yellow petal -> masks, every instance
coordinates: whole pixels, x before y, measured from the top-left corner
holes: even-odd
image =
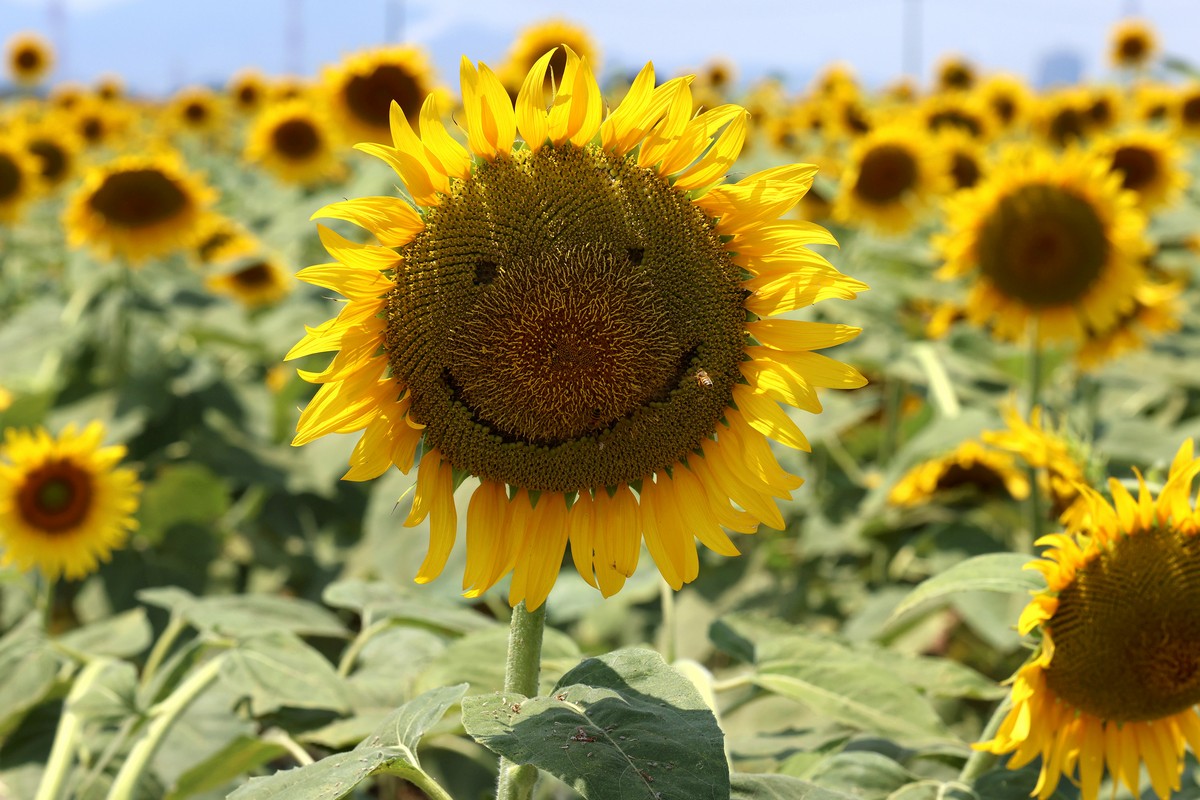
[[[471,162],[469,153],[450,134],[443,123],[436,93],[430,93],[421,107],[420,122],[421,137],[427,158],[433,166],[446,176],[466,180],[470,177]]]
[[[786,351],[810,351],[833,346],[852,340],[861,333],[861,328],[837,324],[781,319],[766,319],[753,321],[746,324],[746,331],[763,345],[770,348]]]
[[[388,247],[399,247],[409,243],[415,235],[424,229],[424,222],[412,207],[402,199],[395,197],[380,196],[357,198],[328,204],[313,214],[311,219],[328,218],[345,220],[366,229],[376,236],[380,243]]]
[[[747,116],[743,109],[738,108],[739,114],[733,118],[726,129],[708,151],[691,167],[674,179],[673,186],[683,190],[703,189],[721,181],[726,174],[730,172],[736,162],[744,144],[747,130]]]
[[[518,94],[515,111],[517,128],[526,144],[532,152],[537,152],[547,139],[548,129],[545,93],[545,78],[549,63],[557,48],[546,53],[535,62],[526,76]]]
[[[568,538],[573,562],[579,575],[590,585],[595,588],[597,584],[594,575],[593,561],[595,528],[595,513],[594,504],[590,493],[585,490],[580,492],[578,497],[568,512]]]
[[[328,227],[317,224],[318,232],[320,240],[327,251],[342,264],[370,273],[369,278],[372,285],[382,285],[378,272],[395,269],[401,261],[399,255],[389,248],[355,243],[343,237]],[[312,274],[318,267],[310,267],[298,273],[306,276]],[[345,294],[340,287],[329,287]],[[305,277],[308,282],[314,282]]]
[[[444,568],[455,541],[457,525],[452,468],[449,463],[443,460],[438,452],[437,459],[439,463],[435,475],[429,513],[430,523],[430,544],[426,555],[414,580],[420,584],[428,583],[439,575]],[[425,457],[433,455],[438,451],[430,451]],[[421,478],[418,474],[418,485]]]
[[[810,444],[795,422],[770,398],[765,393],[743,384],[739,384],[734,387],[733,398],[738,407],[744,414],[749,424],[760,432],[785,445],[807,452],[811,452]]]

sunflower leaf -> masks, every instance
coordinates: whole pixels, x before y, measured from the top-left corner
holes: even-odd
[[[1043,583],[1036,573],[1023,569],[1031,561],[1028,555],[1013,553],[988,553],[968,559],[922,582],[895,609],[884,627],[890,627],[911,612],[930,601],[952,594],[971,591],[986,591],[1006,593],[1022,593],[1039,590]]]

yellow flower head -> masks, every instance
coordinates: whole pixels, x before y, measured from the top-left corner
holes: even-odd
[[[1009,131],[1027,120],[1033,100],[1030,90],[1024,81],[1017,77],[1004,74],[996,74],[985,79],[975,92],[990,115],[992,126],[999,131]]]
[[[18,129],[16,134],[23,142],[26,149],[37,163],[37,172],[42,188],[51,190],[60,186],[73,177],[76,171],[82,143],[69,123],[69,115],[59,112],[46,116],[38,122]]]
[[[1092,370],[1122,355],[1143,349],[1151,337],[1179,331],[1185,307],[1181,299],[1182,285],[1174,281],[1157,281],[1148,279],[1136,285],[1133,290],[1134,306],[1107,329],[1089,330],[1087,339],[1077,352],[1075,358],[1081,369]]]
[[[971,89],[975,86],[977,79],[977,70],[974,64],[961,55],[946,55],[940,61],[936,69],[937,87],[938,91],[966,91]]]
[[[27,32],[17,34],[9,39],[6,49],[6,65],[8,74],[14,82],[24,85],[33,85],[39,83],[52,69],[54,61],[54,53],[48,41],[39,35]]]
[[[939,278],[971,277],[974,282],[967,305],[968,316],[975,324],[988,325],[999,338],[1014,341],[1025,338],[1033,321],[1041,340],[1082,342],[1088,328],[1106,329],[1133,307],[1132,289],[1144,275],[1142,260],[1150,248],[1145,237],[1145,217],[1135,208],[1135,196],[1120,187],[1120,178],[1093,154],[1073,149],[1061,154],[1024,146],[1013,146],[1004,151],[983,181],[971,189],[955,194],[946,200],[947,234],[933,239],[946,261]]]
[[[258,163],[281,180],[286,182],[310,185],[337,179],[344,174],[343,165],[335,150],[335,132],[327,118],[303,99],[274,104],[259,114],[254,121],[247,137],[245,157],[248,161]]]
[[[122,156],[110,163],[90,170],[81,185],[68,200],[62,216],[69,243],[74,247],[86,245],[104,258],[122,256],[135,263],[190,246],[198,234],[198,224],[204,210],[214,199],[214,191],[185,170],[179,158],[173,154]]]
[[[1200,137],[1200,81],[1194,81],[1180,90],[1176,106],[1177,110],[1177,117],[1176,126],[1179,132],[1193,139]]]
[[[834,219],[846,223],[865,224],[889,233],[899,234],[908,230],[926,209],[931,198],[945,192],[951,184],[943,150],[933,146],[924,131],[907,124],[894,124],[876,129],[854,143],[849,155],[847,169],[841,178],[839,191],[833,207]]]
[[[39,164],[35,158],[17,137],[0,135],[0,223],[13,221],[17,218],[26,202],[35,195],[39,179]]]
[[[908,471],[889,492],[888,503],[899,506],[914,506],[929,502],[937,497],[954,493],[973,492],[979,494],[993,494],[999,491],[1015,499],[1023,499],[1028,496],[1030,488],[1028,479],[1009,454],[989,449],[977,441],[967,440],[948,454],[920,463]]]
[[[166,124],[173,130],[196,134],[211,134],[221,130],[224,124],[225,111],[221,104],[218,95],[209,88],[196,86],[183,89],[172,98],[166,110]]]
[[[562,80],[566,59],[566,49],[570,49],[590,64],[594,74],[600,71],[600,50],[595,40],[585,28],[563,19],[550,19],[530,25],[521,30],[512,44],[506,60],[497,71],[498,76],[509,91],[510,95],[515,97],[529,71],[546,52],[554,51],[546,74],[544,90],[548,93]]]
[[[250,309],[272,305],[288,295],[293,288],[292,272],[284,268],[276,258],[260,257],[240,261],[230,271],[208,277],[206,284],[211,291],[234,298]]]
[[[108,560],[113,550],[123,547],[130,531],[136,529],[135,513],[141,488],[133,470],[117,466],[125,454],[124,446],[101,446],[105,431],[99,422],[93,422],[81,431],[69,425],[57,439],[41,428],[35,431],[7,429],[0,452],[0,563],[17,565],[21,570],[39,569],[48,579],[79,579],[96,570],[100,562]]]
[[[1093,146],[1098,154],[1110,164],[1110,169],[1121,178],[1122,188],[1132,191],[1136,196],[1140,207],[1148,212],[1173,205],[1181,196],[1188,183],[1189,174],[1183,167],[1185,150],[1168,131],[1144,129],[1128,130],[1097,141]]]
[[[268,86],[267,79],[257,70],[248,69],[240,71],[230,81],[227,88],[227,92],[234,108],[239,112],[246,114],[255,113],[261,109],[268,93]]]
[[[214,212],[208,212],[203,214],[197,225],[197,231],[193,248],[195,259],[202,265],[220,264],[242,256],[248,256],[260,248],[256,238],[239,223],[230,218]]]
[[[1045,575],[1047,589],[1036,594],[1019,619],[1021,633],[1041,632],[1041,643],[1034,657],[1014,676],[1011,708],[994,738],[975,747],[999,754],[1012,753],[1007,766],[1015,770],[1041,756],[1041,774],[1032,794],[1043,800],[1052,796],[1062,776],[1078,782],[1082,800],[1097,800],[1105,771],[1140,797],[1140,770],[1144,764],[1156,797],[1165,800],[1179,787],[1186,748],[1200,752],[1200,633],[1200,538],[1191,487],[1200,468],[1189,439],[1175,457],[1165,484],[1156,498],[1139,475],[1136,498],[1117,479],[1110,480],[1112,504],[1086,485],[1080,488],[1087,505],[1086,523],[1040,539],[1047,550],[1029,566]]]
[[[425,99],[435,88],[431,61],[426,51],[416,46],[392,46],[355,54],[338,65],[325,69],[322,84],[335,121],[341,130],[344,141],[351,143],[364,141],[386,143],[390,141],[389,117],[391,104],[395,101],[411,124],[415,124]]]
[[[467,561],[463,587],[475,597],[512,572],[509,601],[539,607],[554,584],[568,541],[580,575],[607,596],[619,590],[636,565],[643,540],[667,583],[678,589],[699,574],[695,538],[722,555],[739,553],[726,533],[786,524],[775,503],[801,484],[775,462],[766,437],[807,450],[807,441],[778,401],[817,413],[816,387],[854,388],[864,383],[856,370],[812,351],[852,339],[858,328],[774,317],[830,297],[851,298],[866,286],[842,275],[807,245],[833,242],[828,232],[805,220],[781,219],[808,190],[816,169],[805,164],[772,168],[722,186],[747,132],[744,109],[730,104],[695,114],[687,78],[656,84],[652,65],[641,70],[622,102],[607,114],[589,63],[568,48],[556,94],[544,93],[553,50],[535,61],[513,103],[496,73],[463,59],[461,70],[466,147],[443,126],[436,99],[425,101],[417,132],[397,105],[392,105],[392,145],[358,145],[392,166],[420,211],[396,196],[337,202],[316,213],[362,225],[380,244],[358,244],[319,228],[334,263],[306,268],[298,277],[348,297],[337,318],[310,329],[288,357],[338,351],[325,371],[300,373],[321,387],[300,417],[294,445],[331,433],[362,432],[345,479],[367,481],[394,465],[407,472],[420,457],[409,526],[430,519],[431,543],[416,580],[425,583],[442,572],[458,529],[453,490],[470,475],[477,481],[466,511]]]
[[[1155,31],[1147,21],[1140,19],[1125,19],[1114,26],[1110,36],[1110,63],[1119,68],[1138,68],[1146,66],[1157,54],[1158,43]]]

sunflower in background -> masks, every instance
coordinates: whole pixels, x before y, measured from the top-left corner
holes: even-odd
[[[229,270],[218,274],[210,275],[205,282],[208,289],[214,293],[231,297],[239,301],[246,307],[252,309],[273,305],[290,293],[293,286],[293,273],[273,257],[258,257],[240,260]]]
[[[1133,307],[1121,316],[1113,326],[1103,330],[1089,330],[1086,340],[1074,356],[1081,370],[1093,370],[1123,354],[1143,349],[1150,338],[1180,330],[1184,305],[1182,301],[1182,284],[1176,281],[1146,280],[1133,288]]]
[[[44,429],[30,430],[6,429],[0,452],[0,563],[14,564],[23,571],[38,569],[50,580],[82,578],[96,570],[101,562],[109,561],[113,550],[121,548],[138,524],[134,518],[142,488],[133,469],[118,467],[127,450],[122,446],[102,446],[105,432],[100,422],[92,422],[81,431],[71,424],[56,438]]]
[[[94,88],[94,93],[95,97],[102,101],[107,102],[119,101],[124,99],[126,95],[126,90],[124,82],[120,76],[115,74],[107,74],[98,79]]]
[[[1146,218],[1136,207],[1135,195],[1120,188],[1120,177],[1110,172],[1107,164],[1093,154],[1073,149],[1060,154],[1024,145],[1010,145],[977,186],[946,199],[946,233],[932,239],[946,262],[937,274],[940,279],[972,278],[966,310],[972,322],[988,326],[1002,340],[1021,341],[1035,328],[1037,341],[1084,341],[1088,328],[1107,330],[1133,307],[1132,290],[1144,277],[1142,261],[1152,247],[1145,237]]]
[[[261,72],[251,69],[239,71],[229,82],[227,88],[227,94],[234,109],[241,114],[254,114],[262,108],[267,98],[268,92],[268,81]]]
[[[568,49],[554,98],[543,92],[553,52],[539,58],[521,85],[515,109],[500,79],[485,65],[461,64],[467,149],[447,132],[434,99],[426,102],[417,134],[397,105],[393,107],[394,146],[360,145],[393,166],[421,211],[396,197],[361,198],[333,204],[315,215],[352,221],[370,231],[383,246],[356,244],[323,227],[319,235],[336,262],[303,269],[298,277],[348,297],[338,317],[312,328],[287,357],[338,351],[326,370],[300,374],[322,386],[299,419],[295,446],[329,433],[362,432],[345,479],[372,480],[394,465],[407,472],[420,456],[409,526],[430,519],[431,545],[416,579],[424,584],[442,572],[456,535],[455,486],[468,475],[479,478],[466,511],[467,563],[463,586],[475,597],[512,572],[509,603],[540,607],[555,582],[568,541],[580,576],[609,597],[633,574],[643,539],[665,580],[676,589],[698,577],[696,537],[719,554],[739,553],[724,529],[750,534],[761,524],[785,527],[774,498],[788,498],[801,481],[780,469],[766,437],[807,451],[808,442],[778,401],[817,413],[816,387],[855,388],[865,382],[855,369],[813,352],[854,338],[858,328],[773,318],[830,297],[852,298],[866,286],[841,274],[807,245],[834,241],[826,231],[804,220],[781,220],[811,185],[815,167],[785,165],[719,186],[737,158],[746,131],[744,110],[728,105],[695,115],[687,79],[656,85],[651,64],[642,69],[623,101],[604,118],[601,94],[587,62]]]
[[[1193,139],[1200,138],[1200,81],[1194,81],[1180,89],[1175,106],[1176,110],[1176,116],[1175,125],[1178,132]]]
[[[1026,83],[1018,77],[1005,74],[995,74],[983,80],[974,93],[991,118],[992,128],[999,133],[1009,132],[1027,122],[1033,101],[1033,95]]]
[[[35,195],[38,181],[38,163],[23,145],[21,141],[11,134],[7,135],[0,134],[0,223],[9,223],[17,218],[26,202]]]
[[[586,28],[563,19],[551,19],[529,25],[520,30],[512,44],[506,59],[496,72],[512,98],[515,98],[526,76],[537,61],[547,52],[553,50],[555,54],[552,58],[546,73],[544,91],[549,93],[562,82],[566,60],[564,45],[588,61],[595,73],[600,71],[600,51],[598,45]]]
[[[1049,515],[1065,525],[1083,525],[1086,521],[1087,505],[1079,487],[1090,485],[1087,476],[1087,456],[1083,449],[1060,428],[1051,427],[1041,406],[1031,409],[1028,422],[1017,410],[1015,403],[1010,403],[1002,409],[1002,416],[1007,426],[1005,430],[983,432],[982,437],[987,444],[1017,456],[1028,466],[1038,471],[1038,485],[1040,493],[1050,500]]]
[[[8,75],[13,82],[25,86],[32,86],[41,82],[54,66],[54,53],[48,41],[39,35],[27,31],[13,36],[8,41],[6,47],[6,66]]]
[[[68,199],[62,218],[71,247],[86,246],[104,259],[125,258],[132,264],[190,247],[198,234],[198,226],[205,209],[215,198],[215,193],[198,177],[187,171],[175,153],[162,152],[144,155],[128,155],[89,170],[82,184]]]
[[[1149,212],[1176,204],[1188,183],[1190,174],[1183,168],[1185,151],[1172,135],[1163,130],[1131,129],[1096,142],[1093,146],[1096,152],[1121,179],[1122,187],[1133,192],[1142,210]]]
[[[962,92],[971,90],[977,84],[977,69],[969,60],[960,55],[949,54],[942,57],[936,68],[936,90],[940,92]]]
[[[1109,53],[1110,63],[1117,68],[1126,69],[1140,69],[1145,67],[1157,56],[1159,47],[1157,37],[1151,25],[1145,20],[1131,18],[1118,22],[1110,32]]]
[[[1079,487],[1086,506],[1086,522],[1038,540],[1048,549],[1029,565],[1044,575],[1047,589],[1037,593],[1019,618],[1020,633],[1041,635],[1034,656],[1014,675],[1011,707],[994,738],[975,747],[1009,757],[1008,767],[1016,770],[1041,756],[1041,772],[1033,793],[1042,800],[1051,797],[1063,776],[1078,784],[1082,800],[1098,800],[1105,772],[1140,798],[1140,770],[1145,766],[1154,795],[1165,800],[1179,787],[1186,749],[1200,747],[1200,584],[1200,527],[1191,488],[1200,466],[1188,439],[1174,458],[1165,484],[1155,498],[1139,474],[1136,498],[1119,481],[1110,478],[1111,503],[1088,486]]]
[[[923,120],[926,129],[931,133],[941,133],[955,129],[960,130],[971,137],[984,142],[989,141],[992,135],[991,122],[991,113],[976,94],[956,93],[950,94],[942,93],[928,96],[917,107],[918,118]]]
[[[1078,86],[1054,92],[1039,98],[1032,115],[1033,127],[1046,143],[1058,148],[1064,148],[1079,144],[1085,140],[1088,134],[1090,125],[1088,116],[1089,98],[1086,91]]]
[[[956,129],[951,129],[935,137],[934,148],[940,151],[949,174],[950,180],[946,182],[944,188],[949,192],[972,188],[981,180],[985,173],[987,158],[985,148],[975,139]]]
[[[390,108],[393,102],[398,104],[410,124],[415,124],[425,99],[435,88],[433,68],[429,56],[425,50],[415,46],[393,46],[354,54],[336,66],[325,68],[322,83],[334,121],[338,125],[345,143],[371,142],[386,143],[391,142],[389,122]]]
[[[92,94],[85,85],[76,81],[56,83],[52,88],[49,95],[49,103],[53,108],[66,111],[73,110],[81,104],[92,98]]]
[[[1029,497],[1030,485],[1025,473],[1010,454],[987,448],[978,441],[968,439],[949,453],[918,464],[905,473],[888,493],[888,503],[902,507],[916,506],[950,494],[1000,495],[1019,500]]]
[[[199,135],[211,135],[220,131],[225,123],[225,111],[216,92],[206,87],[195,86],[182,89],[173,96],[164,111],[166,126],[172,130]]]
[[[852,146],[833,207],[833,219],[848,224],[862,224],[890,234],[901,234],[911,228],[925,210],[932,197],[945,193],[950,181],[944,155],[920,129],[903,123],[897,123],[874,131],[856,142]]]
[[[258,164],[285,182],[309,185],[340,179],[344,174],[344,167],[334,148],[334,130],[325,115],[302,99],[272,105],[256,117],[248,133],[244,156],[246,160]]]
[[[38,163],[37,173],[43,189],[50,190],[57,188],[73,177],[76,171],[82,144],[69,124],[65,124],[66,118],[59,113],[45,117],[35,124],[17,129],[14,135],[23,141],[25,147]]]
[[[1112,130],[1121,122],[1126,111],[1123,93],[1117,86],[1109,85],[1086,86],[1082,91],[1083,100],[1081,104],[1085,127],[1089,136]]]
[[[240,257],[249,255],[259,249],[259,241],[238,222],[221,214],[209,211],[203,214],[198,223],[192,253],[196,261],[203,266],[223,263]]]
[[[1135,86],[1132,103],[1134,119],[1147,125],[1169,124],[1176,115],[1180,95],[1173,86],[1155,82],[1143,82]]]

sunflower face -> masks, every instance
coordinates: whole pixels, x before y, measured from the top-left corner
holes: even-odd
[[[86,243],[105,257],[121,255],[135,262],[190,245],[197,234],[202,208],[212,200],[212,191],[183,171],[176,160],[169,156],[128,156],[101,168],[93,169],[69,201],[63,215],[69,240],[75,247]]]
[[[869,150],[861,161],[858,178],[854,186],[854,192],[868,202],[878,204],[894,203],[906,192],[914,188],[917,182],[918,174],[916,155],[903,147],[892,144],[886,144]]]
[[[387,348],[392,371],[411,392],[413,418],[427,426],[427,436],[452,462],[488,479],[548,492],[631,481],[669,465],[700,444],[730,401],[744,339],[739,272],[708,219],[656,173],[592,147],[569,146],[516,153],[511,160],[494,162],[428,216],[426,230],[401,251],[408,273],[388,298]],[[567,213],[552,211],[569,192],[576,200]],[[429,304],[440,307],[435,327],[430,327]],[[694,377],[704,369],[711,383],[700,386]]]
[[[396,102],[410,122],[415,122],[425,99],[432,89],[432,71],[427,54],[416,47],[394,47],[356,55],[339,67],[327,70],[326,86],[346,140],[352,142],[363,141],[388,142],[390,135],[389,121],[391,103]]]
[[[1013,705],[993,740],[976,746],[996,753],[1014,753],[1008,765],[1015,769],[1042,755],[1042,774],[1034,793],[1038,798],[1050,798],[1062,776],[1079,781],[1082,798],[1096,799],[1105,769],[1139,797],[1141,767],[1144,762],[1155,795],[1164,800],[1177,790],[1187,744],[1195,745],[1200,727],[1200,617],[1197,593],[1200,551],[1192,485],[1200,467],[1190,440],[1178,452],[1162,490],[1156,499],[1140,479],[1136,499],[1116,479],[1110,481],[1112,504],[1086,485],[1080,489],[1088,509],[1083,521],[1038,542],[1048,548],[1032,566],[1044,574],[1048,587],[1033,599],[1021,617],[1021,632],[1041,631],[1043,641],[1036,656],[1018,671],[1014,681]]]
[[[548,93],[561,83],[567,61],[566,49],[569,49],[588,61],[597,70],[599,63],[599,48],[586,29],[565,20],[548,20],[528,27],[521,31],[512,46],[507,61],[498,73],[511,95],[515,96],[524,78],[543,54],[549,51],[553,51],[543,83],[543,91]]]
[[[511,571],[510,602],[539,607],[551,589],[567,545],[582,577],[607,596],[619,590],[635,567],[643,540],[667,582],[678,588],[698,575],[695,538],[720,554],[737,553],[724,529],[751,532],[758,524],[785,525],[774,503],[800,484],[773,461],[763,432],[804,450],[808,442],[775,401],[819,412],[814,386],[856,387],[864,382],[855,370],[810,352],[856,336],[857,328],[767,318],[827,297],[851,297],[865,286],[841,275],[805,245],[833,240],[812,223],[777,218],[801,201],[816,169],[802,164],[759,172],[734,185],[716,187],[741,148],[747,128],[743,109],[725,105],[694,116],[686,79],[657,86],[648,65],[607,120],[588,63],[566,48],[562,80],[548,109],[543,89],[553,53],[544,53],[523,81],[515,107],[497,75],[463,60],[462,79],[468,151],[444,128],[434,98],[421,109],[419,136],[395,103],[390,118],[394,147],[359,145],[396,169],[422,213],[397,198],[373,197],[337,203],[318,213],[365,226],[383,246],[355,244],[322,227],[321,238],[338,263],[307,268],[299,277],[349,297],[338,318],[310,330],[288,357],[339,350],[326,371],[301,375],[323,386],[301,416],[294,445],[334,432],[363,431],[346,479],[370,480],[394,465],[407,472],[419,455],[418,486],[407,525],[430,519],[431,547],[416,580],[434,579],[446,562],[458,521],[452,493],[464,474],[478,479],[466,515],[468,561],[463,586],[475,597]]]
[[[1130,19],[1121,22],[1113,30],[1111,41],[1111,61],[1116,67],[1133,68],[1144,67],[1157,53],[1157,41],[1153,29],[1143,20]]]
[[[850,155],[850,165],[842,180],[843,184],[834,207],[834,217],[841,221],[858,223],[865,222],[887,232],[901,233],[913,224],[930,194],[941,190],[946,181],[946,169],[941,160],[941,151],[930,147],[905,126],[878,129],[856,144]]]
[[[7,61],[8,73],[17,84],[32,85],[41,81],[50,70],[53,64],[53,53],[48,43],[40,36],[26,33],[17,35],[9,40],[7,48]]]
[[[24,204],[32,194],[38,170],[37,162],[25,148],[19,147],[13,142],[0,141],[0,221],[10,221],[16,218]]]
[[[952,57],[944,60],[938,71],[938,84],[940,89],[944,91],[965,91],[970,89],[975,85],[976,75],[974,67],[962,58]]]
[[[958,495],[1010,496],[1017,499],[1024,499],[1029,493],[1029,481],[1009,454],[988,449],[976,441],[967,441],[948,454],[919,464],[906,473],[889,492],[888,499],[891,504],[899,506],[913,506],[928,502],[937,496]]]
[[[1029,320],[1037,321],[1039,338],[1084,340],[1088,328],[1106,328],[1133,306],[1130,290],[1145,274],[1140,259],[1149,247],[1144,238],[1145,219],[1133,206],[1133,194],[1122,191],[1114,175],[1105,175],[1095,156],[1073,151],[1056,158],[1045,152],[1021,148],[1008,150],[1000,164],[974,189],[956,194],[948,207],[951,234],[934,240],[948,259],[940,277],[973,274],[978,278],[967,311],[974,322],[989,324],[1000,338],[1018,340],[1026,336]]]
[[[1183,160],[1183,150],[1171,135],[1165,131],[1141,130],[1134,129],[1097,143],[1096,148],[1108,161],[1112,172],[1121,177],[1122,187],[1135,193],[1141,207],[1148,211],[1174,204],[1188,182],[1188,172],[1180,167]]]
[[[140,487],[133,470],[116,468],[125,451],[123,447],[100,447],[104,428],[94,422],[81,432],[69,426],[56,441],[45,431],[6,431],[4,446],[0,450],[0,546],[4,563],[15,563],[23,570],[38,568],[51,580],[63,576],[75,580],[95,570],[100,561],[107,561],[113,549],[121,547],[136,524],[132,516],[137,507]]]
[[[273,304],[287,295],[291,289],[291,273],[278,264],[273,258],[255,258],[246,261],[227,273],[210,277],[206,283],[212,291],[232,297],[248,308],[257,308]]]
[[[297,183],[312,184],[342,175],[342,164],[333,151],[333,134],[325,117],[317,113],[305,101],[295,100],[271,107],[257,118],[249,134],[245,155],[248,160],[260,163],[282,180]]]

